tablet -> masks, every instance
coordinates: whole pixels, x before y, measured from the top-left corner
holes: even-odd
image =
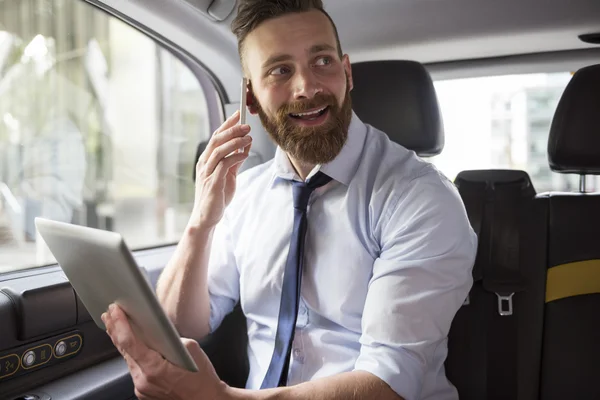
[[[247,78],[243,77],[241,82],[240,101],[240,115],[239,124],[242,125],[246,124],[247,102],[248,82]],[[240,154],[244,152],[244,148],[242,148],[237,150],[237,153]]]
[[[120,234],[36,217],[35,223],[39,233],[71,283],[75,291],[99,328],[106,330],[101,317],[111,303],[117,303],[128,316],[132,328],[136,334],[147,346],[161,354],[168,361],[189,371],[198,372],[197,365],[181,341],[179,334],[164,312],[153,290],[136,263],[124,240]]]

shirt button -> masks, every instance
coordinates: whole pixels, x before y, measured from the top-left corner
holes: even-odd
[[[294,349],[293,353],[295,361],[296,361],[301,364],[305,363],[304,362],[304,357],[303,352],[299,349]]]

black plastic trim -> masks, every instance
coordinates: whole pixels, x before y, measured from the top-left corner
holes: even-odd
[[[40,387],[16,394],[15,397],[26,395],[39,395],[46,394],[53,399],[68,400],[126,400],[131,399],[134,391],[134,387],[125,362],[121,357],[116,357],[72,374],[67,377],[60,379]]]
[[[0,330],[14,332],[0,340],[2,355],[6,351],[20,348],[29,344],[62,335],[76,330],[81,331],[85,341],[85,345],[77,356],[67,362],[54,365],[30,373],[24,376],[18,376],[8,380],[0,380],[0,400],[11,400],[21,393],[32,388],[41,386],[58,379],[61,381],[69,379],[71,375],[85,368],[90,367],[109,358],[115,357],[118,353],[107,334],[97,327],[84,309],[78,309],[78,320],[76,325],[26,341],[22,341],[15,337],[18,323],[15,307],[5,293],[0,292]],[[139,266],[145,269],[152,285],[155,286],[160,273],[170,258],[174,250],[174,246],[160,246],[162,247],[132,252]],[[18,271],[2,276],[2,286],[8,287],[14,280],[27,282],[33,276],[42,279],[46,276],[55,275],[48,283],[56,282],[57,277],[64,276],[59,266],[55,265],[42,268],[42,273],[35,274],[35,269],[29,270],[24,273]],[[111,391],[112,382],[105,383],[109,386],[106,397],[71,397],[74,399],[93,398],[119,399],[110,395],[119,391]],[[126,399],[131,397],[134,389],[130,388],[125,391],[129,397],[121,397]],[[122,383],[115,382],[120,391],[125,387]],[[90,396],[101,396],[92,392]],[[63,399],[63,397],[53,397],[53,399]]]

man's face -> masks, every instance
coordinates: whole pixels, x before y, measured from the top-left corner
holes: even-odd
[[[287,15],[266,21],[248,35],[244,44],[243,55],[245,70],[251,82],[251,92],[248,102],[251,112],[258,113],[265,128],[277,144],[292,157],[299,161],[312,164],[326,164],[337,156],[345,143],[352,114],[352,106],[349,92],[352,88],[352,79],[349,59],[347,55],[340,59],[333,27],[328,18],[317,10]]]

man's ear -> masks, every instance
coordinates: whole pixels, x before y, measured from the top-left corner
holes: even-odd
[[[252,115],[256,115],[258,112],[257,101],[254,95],[252,90],[252,86],[251,82],[248,83],[247,92],[247,101],[246,99],[248,110]]]
[[[349,90],[350,92],[353,88],[353,80],[351,63],[348,55],[346,54],[345,54],[342,59],[343,66],[348,80]]]

